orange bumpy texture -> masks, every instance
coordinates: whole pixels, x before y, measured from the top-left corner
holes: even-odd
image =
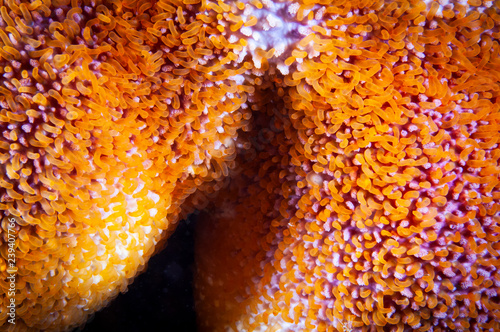
[[[0,0],[0,127],[1,254],[0,263],[0,329],[27,330],[68,330],[83,323],[88,316],[126,288],[160,243],[175,229],[176,222],[194,208],[202,208],[232,174],[233,182],[215,201],[216,212],[200,230],[197,290],[200,325],[209,331],[314,330],[471,330],[500,329],[499,220],[499,136],[500,18],[498,2],[475,0],[457,3],[410,1],[238,1],[172,0],[152,1]],[[16,326],[7,324],[8,284],[8,219],[16,219]],[[287,45],[265,34],[280,25],[272,15],[274,7],[286,16]]]
[[[219,195],[198,231],[196,292],[199,323],[204,331],[500,331],[500,319],[500,194],[499,141],[500,115],[499,3],[474,1],[452,3],[413,1],[312,1],[293,6],[297,22],[316,20],[311,33],[297,44],[285,61],[291,72],[283,76],[270,74],[262,78],[267,84],[255,93],[263,96],[247,139],[252,148],[243,154],[230,187]]]
[[[231,79],[251,68],[251,64],[225,64],[221,51],[228,43],[217,30],[196,19],[198,1],[175,2],[159,1],[44,1],[0,1],[0,70],[2,75],[0,87],[0,126],[2,134],[0,142],[0,210],[2,214],[0,233],[0,329],[45,331],[70,329],[83,323],[88,316],[126,288],[154,251],[155,245],[173,231],[178,220],[195,207],[203,206],[208,196],[222,185],[222,180],[234,163],[237,130],[247,126],[251,111],[245,107],[248,92],[253,92],[252,84]],[[16,325],[8,324],[9,284],[6,278],[12,270],[8,264],[8,220],[16,219]]]

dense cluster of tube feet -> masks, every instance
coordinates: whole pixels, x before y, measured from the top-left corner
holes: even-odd
[[[500,44],[500,1],[475,0],[333,0],[239,0],[235,1],[193,0],[2,0],[0,10],[0,331],[68,331],[81,325],[131,283],[184,217],[196,209],[203,210],[197,231],[195,285],[199,331],[261,332],[266,331],[500,331]],[[15,324],[9,323],[9,303],[15,302]],[[15,250],[9,252],[9,232],[15,233]],[[9,292],[11,273],[16,275],[14,295]],[[15,266],[10,266],[8,253],[15,252]]]

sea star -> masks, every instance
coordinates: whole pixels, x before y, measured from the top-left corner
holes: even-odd
[[[244,154],[230,188],[221,193],[198,231],[196,293],[200,327],[207,331],[390,331],[499,330],[500,307],[499,238],[498,190],[499,87],[498,7],[490,3],[399,2],[368,1],[324,3],[320,1],[291,5],[288,10],[300,22],[314,20],[313,33],[301,40],[283,65],[297,64],[280,71],[284,76],[270,74],[264,78],[268,85],[255,93],[264,95],[254,117],[255,129],[246,136],[253,148]],[[266,11],[278,5],[265,1]]]
[[[126,288],[136,274],[140,272],[160,241],[173,232],[180,217],[203,203],[203,198],[218,189],[234,158],[234,143],[239,129],[248,124],[250,112],[244,104],[253,87],[237,76],[246,70],[222,62],[219,38],[205,36],[214,32],[191,14],[196,1],[170,13],[172,7],[162,2],[90,2],[67,1],[19,3],[10,0],[0,11],[3,19],[0,23],[2,83],[0,89],[2,144],[1,166],[2,254],[0,266],[3,293],[0,325],[10,327],[7,305],[11,298],[15,299],[16,330],[67,330],[85,322],[88,316]],[[8,225],[14,225],[15,241],[15,267],[7,264]],[[5,277],[16,273],[14,296],[9,295],[10,283]]]
[[[10,219],[15,219],[16,267],[7,266],[7,250],[2,251],[2,289],[9,290],[6,274],[17,274],[15,289],[17,330],[62,330],[78,326],[127,286],[183,216],[196,208],[204,208],[231,175],[234,180],[214,203],[225,211],[201,226],[197,283],[200,325],[213,332],[230,328],[236,331],[284,330],[407,329],[499,329],[498,218],[498,161],[499,22],[498,5],[490,2],[449,3],[413,1],[300,2],[242,1],[93,1],[11,2],[0,8],[1,67],[3,71],[1,108],[2,143],[1,170],[2,248],[7,248]],[[0,323],[8,327],[6,304],[13,297],[4,292]]]

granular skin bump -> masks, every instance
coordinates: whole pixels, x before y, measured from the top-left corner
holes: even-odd
[[[499,157],[500,3],[492,1],[274,1],[235,1],[177,0],[148,1],[0,0],[0,205],[1,279],[0,330],[61,331],[77,327],[127,287],[188,213],[199,208],[210,212],[198,229],[196,281],[197,307],[200,329],[208,331],[500,331],[499,262]],[[7,221],[16,219],[16,326],[7,323]]]

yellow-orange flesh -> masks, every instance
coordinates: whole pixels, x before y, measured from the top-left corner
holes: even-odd
[[[174,231],[177,221],[194,208],[203,208],[232,172],[233,182],[213,203],[219,209],[200,230],[197,294],[200,326],[209,331],[260,331],[431,330],[499,330],[500,303],[498,187],[499,81],[499,2],[474,0],[447,3],[434,1],[223,1],[179,0],[145,1],[0,1],[0,164],[1,257],[0,262],[0,329],[44,331],[68,330],[79,325],[125,288],[145,265],[158,243]],[[16,326],[7,323],[7,236],[10,217],[16,219]]]
[[[208,196],[222,185],[221,181],[233,163],[237,131],[249,121],[251,111],[244,106],[251,84],[232,78],[248,69],[249,65],[223,64],[222,45],[214,48],[207,37],[224,40],[194,15],[200,4],[179,4],[174,8],[165,2],[75,1],[0,1],[0,69],[1,73],[0,96],[0,210],[2,214],[0,234],[0,329],[57,331],[71,329],[83,323],[93,313],[126,288],[154,251],[155,245],[173,231],[178,220],[196,206],[202,206]],[[7,259],[8,221],[15,218],[16,253],[16,325],[9,324],[6,306],[10,303]],[[196,36],[184,37],[196,31]]]

